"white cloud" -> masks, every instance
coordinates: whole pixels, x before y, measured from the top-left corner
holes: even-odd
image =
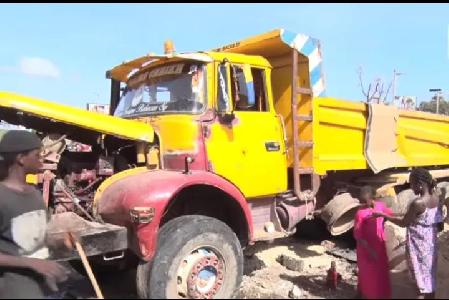
[[[27,75],[39,76],[44,77],[59,78],[61,74],[60,70],[58,68],[54,63],[49,60],[43,58],[35,57],[23,57],[19,62],[19,71]]]

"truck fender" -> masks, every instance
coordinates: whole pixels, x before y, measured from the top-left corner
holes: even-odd
[[[244,196],[237,187],[222,177],[210,172],[193,170],[187,174],[181,171],[159,170],[150,170],[142,172],[138,172],[112,182],[108,187],[100,186],[101,194],[95,201],[95,211],[106,222],[131,228],[132,236],[130,242],[130,247],[139,254],[144,260],[149,261],[154,256],[157,246],[157,238],[161,220],[171,200],[185,188],[195,185],[211,186],[220,190],[236,201],[242,210],[248,227],[249,241],[253,241],[253,224],[250,209]],[[139,207],[153,209],[154,215],[149,223],[133,223],[130,214],[130,210]]]

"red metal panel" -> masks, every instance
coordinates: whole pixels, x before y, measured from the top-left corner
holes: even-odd
[[[118,225],[126,226],[135,230],[137,237],[137,242],[140,248],[140,253],[143,259],[150,261],[156,251],[157,236],[159,225],[168,204],[173,197],[184,188],[194,185],[206,185],[218,188],[233,198],[240,206],[244,213],[249,230],[249,239],[253,240],[253,225],[251,213],[245,198],[242,194],[234,185],[218,175],[209,172],[194,170],[189,174],[184,174],[179,171],[157,170],[129,176],[113,184],[104,191],[101,198],[98,202],[98,212],[102,217],[104,221]],[[151,223],[137,225],[131,224],[131,220],[129,210],[135,207],[155,207],[155,215]]]

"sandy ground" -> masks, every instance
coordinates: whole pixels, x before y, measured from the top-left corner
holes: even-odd
[[[332,256],[325,253],[325,248],[316,242],[310,242],[293,238],[283,240],[279,240],[272,244],[258,244],[257,251],[252,257],[246,257],[245,270],[245,275],[240,289],[239,298],[293,298],[291,292],[295,285],[299,293],[299,298],[310,299],[324,299],[328,298],[341,299],[354,298],[355,294],[356,278],[356,265],[343,259]],[[329,291],[326,287],[326,275],[332,261],[336,262],[337,270],[342,276],[342,281],[339,285],[336,291]],[[291,271],[280,264],[276,259],[281,255],[287,255],[304,261],[304,268],[301,272]]]
[[[357,268],[355,263],[327,254],[320,241],[309,241],[292,237],[291,238],[278,240],[272,243],[260,243],[245,252],[245,265],[243,281],[236,297],[247,299],[252,298],[267,298],[272,299],[276,298],[327,299],[345,299],[356,298]],[[135,273],[132,272],[113,274],[101,280],[100,284],[106,298],[111,299],[123,298],[128,299],[136,298],[135,283]],[[437,298],[449,298],[449,287],[447,283],[449,276],[449,226],[440,236],[440,244],[438,274],[438,285]],[[395,263],[396,267],[392,271],[391,275],[393,298],[415,297],[415,291],[404,263],[400,264]],[[96,298],[88,279],[74,273],[73,278],[69,283],[71,291],[79,298]],[[330,291],[325,287],[326,272],[332,261],[336,262],[338,271],[342,276],[342,281],[338,287],[337,291]],[[299,272],[289,270],[279,263],[277,258],[281,255],[287,255],[304,262],[303,270]],[[395,253],[396,257],[404,257],[398,248]],[[296,293],[292,295],[293,288]]]
[[[319,242],[309,242],[293,238],[288,239],[278,240],[271,244],[267,243],[258,244],[245,255],[245,265],[243,282],[237,296],[239,298],[292,298],[291,291],[295,285],[297,292],[296,297],[317,299],[332,298],[353,298],[355,294],[356,278],[356,265],[327,254]],[[124,273],[111,275],[101,279],[99,283],[103,291],[105,298],[112,299],[124,298],[129,299],[136,298],[136,293],[134,285],[135,273],[131,271]],[[95,298],[95,294],[87,278],[82,277],[73,271],[72,278],[68,284],[69,291],[78,298]],[[325,286],[326,272],[332,261],[336,261],[338,272],[342,274],[343,280],[335,292],[328,291]],[[303,271],[299,272],[289,270],[278,262],[277,258],[283,254],[305,261]]]

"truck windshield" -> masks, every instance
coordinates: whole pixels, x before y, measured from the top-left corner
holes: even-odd
[[[203,63],[177,63],[168,65],[160,66],[138,74],[130,79],[122,95],[114,114],[116,116],[125,118],[167,113],[197,113],[202,111],[206,108],[205,67]]]

